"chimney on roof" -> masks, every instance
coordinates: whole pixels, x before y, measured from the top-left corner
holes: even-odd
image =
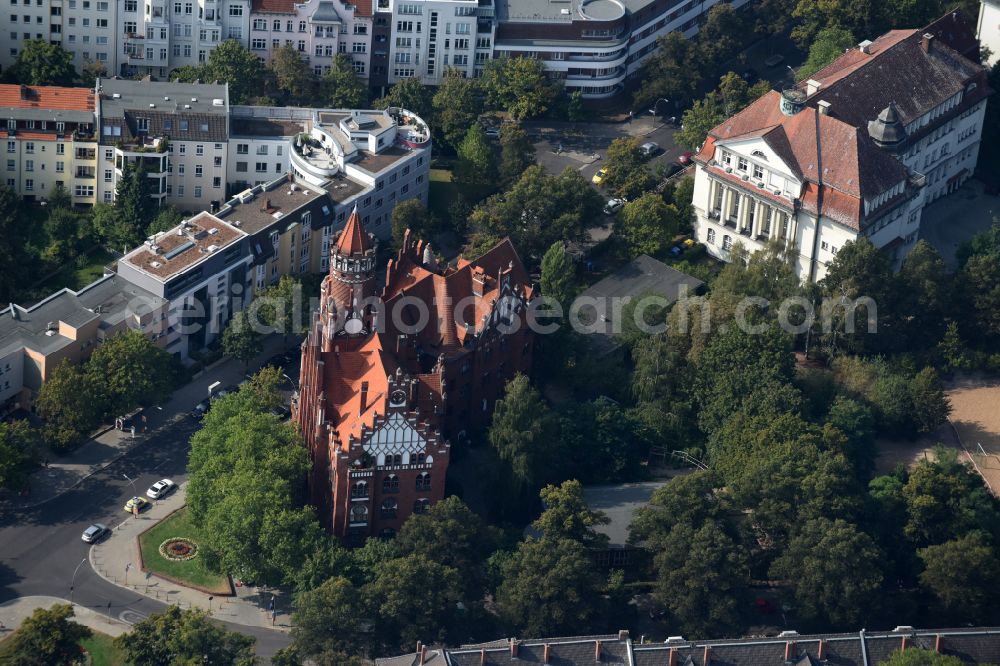
[[[942,652],[942,648],[943,638],[940,634],[936,634],[935,638],[934,649],[935,652],[940,653]]]
[[[817,658],[822,661],[826,659],[827,644],[825,639],[820,639],[818,644],[817,651]]]
[[[872,42],[869,40],[864,40],[858,44],[858,47],[861,52],[865,54],[871,54],[872,50]]]
[[[595,662],[602,662],[602,644],[600,640],[595,640]]]
[[[30,97],[30,89],[25,85],[20,85],[20,100],[28,100]]]
[[[809,79],[806,83],[806,94],[811,97],[819,91],[822,85],[820,82],[813,79]]]
[[[421,645],[419,653],[419,666],[424,666],[426,659],[427,649],[426,645]]]
[[[550,646],[547,642],[543,647],[543,661],[542,663],[546,664],[550,663],[551,651]]]
[[[421,641],[417,640],[415,654],[419,655],[421,653],[423,645]]]
[[[829,116],[830,114],[831,103],[825,100],[820,100],[817,104],[818,109],[820,114]]]
[[[678,657],[677,653],[676,648],[670,647],[668,655],[668,661],[667,666],[677,666],[677,661]]]
[[[367,400],[369,385],[368,381],[363,381],[361,385],[360,396],[360,410],[362,414],[365,410],[367,405]]]
[[[904,652],[909,646],[910,641],[908,636],[904,635],[901,639],[900,648],[899,647],[900,652]]]
[[[934,35],[928,32],[922,35],[920,43],[922,50],[926,53],[930,52],[934,39]]]
[[[518,658],[518,642],[516,638],[512,638],[509,643],[510,651],[510,658]]]
[[[623,629],[618,631],[618,640],[620,641],[624,641],[628,640],[629,636],[629,632],[627,629]]]
[[[705,644],[703,652],[703,666],[707,666],[710,662],[711,656],[711,646]]]
[[[486,664],[486,653],[485,649],[481,649],[480,654],[480,666],[485,666]]]
[[[786,641],[785,650],[785,662],[791,662],[797,657],[798,647],[796,641]]]

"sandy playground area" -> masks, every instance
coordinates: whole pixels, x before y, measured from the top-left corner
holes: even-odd
[[[952,404],[951,422],[963,446],[987,481],[994,493],[1000,493],[1000,379],[988,379],[970,378],[953,382],[947,392]]]

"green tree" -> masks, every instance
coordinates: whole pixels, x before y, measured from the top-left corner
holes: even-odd
[[[586,117],[586,111],[584,105],[583,94],[581,90],[577,89],[570,94],[567,109],[567,120],[574,123],[583,121]]]
[[[622,209],[615,223],[615,231],[625,242],[630,256],[637,256],[642,254],[661,255],[666,251],[672,240],[679,230],[679,213],[675,206],[666,204],[658,194],[650,192],[628,202]]]
[[[599,615],[599,605],[603,587],[590,555],[582,544],[566,539],[557,541],[529,539],[521,542],[511,557],[504,563],[502,571],[503,580],[497,592],[496,599],[499,614],[504,621],[523,635],[542,636],[563,635],[585,633]]]
[[[951,405],[938,376],[936,371],[930,367],[926,367],[913,378],[909,391],[912,402],[912,418],[915,423],[917,431],[921,433],[932,433],[941,425],[946,422],[951,412]]]
[[[396,107],[401,107],[418,115],[426,122],[430,119],[433,109],[433,93],[431,89],[421,83],[420,77],[409,77],[398,80],[390,89],[388,95],[375,101],[375,106],[379,108]]]
[[[812,0],[799,0],[791,15],[797,20],[797,25],[792,31],[791,36],[801,50],[807,50],[822,30],[836,27],[857,35],[873,35],[882,32],[875,27],[878,9],[874,4],[853,2],[849,0],[833,0],[826,2],[816,2]]]
[[[38,608],[22,623],[20,627],[10,638],[4,650],[5,662],[15,666],[34,666],[44,664],[75,664],[80,658],[80,642],[92,635],[92,631],[87,627],[70,620],[75,615],[71,604],[58,604],[48,608]]]
[[[350,581],[342,577],[331,577],[316,588],[296,595],[292,633],[293,644],[301,657],[311,657],[324,652],[342,652],[352,654],[364,653],[369,649],[372,637],[370,631],[371,609],[367,607],[367,600]]]
[[[329,71],[325,73],[321,82],[321,97],[324,102],[334,108],[351,109],[363,108],[367,101],[367,90],[365,85],[358,75],[350,58],[343,54],[338,53],[332,60]]]
[[[498,536],[477,514],[472,511],[456,496],[450,496],[432,506],[429,512],[422,514],[412,514],[403,525],[393,543],[398,553],[416,554],[454,569],[463,575],[464,598],[480,598],[485,584],[485,562],[495,547]]]
[[[1000,564],[993,546],[983,532],[973,532],[941,544],[919,549],[918,556],[925,566],[919,577],[921,585],[932,592],[949,611],[973,622],[988,615],[993,607],[993,601],[1000,590]]]
[[[556,99],[557,91],[548,81],[543,64],[540,60],[528,57],[509,57],[505,56],[487,61],[480,84],[486,94],[487,104],[492,108],[505,111],[518,121],[544,114]]]
[[[250,362],[262,351],[261,335],[254,328],[253,324],[250,320],[247,312],[242,311],[235,314],[225,328],[222,338],[222,347],[225,354],[242,362],[248,367]]]
[[[900,347],[908,350],[917,351],[933,348],[944,336],[947,323],[946,319],[954,300],[953,278],[940,255],[929,243],[921,239],[905,258],[898,276],[900,296],[901,327],[906,340]]]
[[[773,303],[780,303],[786,299],[801,295],[801,287],[795,264],[797,253],[788,251],[782,241],[776,240],[770,242],[762,249],[749,254],[737,248],[733,249],[730,259],[713,283],[713,301],[718,303],[724,293],[736,299],[744,297],[762,297]]]
[[[666,546],[673,529],[679,525],[689,526],[697,530],[707,521],[714,521],[721,517],[722,509],[718,489],[719,479],[715,473],[707,470],[700,470],[684,476],[675,477],[654,491],[648,506],[637,509],[629,529],[629,543],[646,543],[651,552],[661,552]]]
[[[123,414],[141,405],[150,406],[160,403],[168,397],[173,387],[175,368],[172,356],[154,344],[139,330],[131,329],[110,338],[97,348],[84,367],[90,385],[103,386],[108,399],[106,406],[107,413]]]
[[[519,374],[507,383],[503,398],[497,401],[488,436],[490,443],[501,459],[510,467],[516,490],[523,494],[535,494],[543,482],[544,466],[553,444],[555,421],[547,405],[538,391],[532,387],[526,376]]]
[[[838,26],[830,26],[819,31],[809,46],[808,56],[806,60],[796,73],[796,79],[801,80],[808,79],[815,73],[825,67],[857,43],[850,31]]]
[[[895,651],[888,659],[883,662],[883,666],[960,666],[964,663],[958,656],[944,654],[930,650],[910,647],[904,651]]]
[[[725,120],[722,104],[717,93],[711,92],[704,99],[695,101],[691,108],[684,112],[682,119],[682,128],[675,133],[675,140],[682,145],[691,150],[699,150],[709,133],[713,129]]]
[[[375,567],[375,579],[363,589],[363,595],[373,603],[377,617],[376,632],[391,650],[407,650],[418,641],[445,641],[448,637],[448,630],[455,622],[456,604],[461,600],[462,576],[458,571],[421,554],[410,554],[404,557],[379,562]]]
[[[21,419],[0,423],[0,487],[19,489],[23,486],[31,469],[37,464],[41,443],[38,430],[34,428],[26,421]]]
[[[528,167],[535,163],[535,148],[520,123],[504,123],[500,131],[500,140],[501,152],[499,172],[500,182],[504,187],[508,187],[517,181]]]
[[[585,499],[582,484],[576,480],[568,480],[559,485],[548,485],[541,489],[540,496],[545,510],[532,524],[532,528],[539,533],[543,539],[554,542],[566,539],[579,543],[589,548],[600,548],[606,546],[608,540],[606,536],[595,531],[596,526],[609,524],[610,520],[604,512],[590,510]]]
[[[463,71],[455,68],[447,68],[442,79],[433,96],[432,101],[436,129],[441,134],[448,145],[457,148],[465,137],[468,130],[476,121],[483,108],[483,103],[475,79],[466,77]],[[412,111],[419,113],[416,109]]]
[[[215,80],[228,83],[229,93],[230,104],[246,104],[263,89],[265,74],[265,67],[257,56],[235,39],[227,39],[211,50],[203,72],[205,80]]]
[[[92,60],[85,58],[81,68],[79,80],[82,85],[89,87],[95,87],[96,79],[106,77],[108,72],[104,62]]]
[[[310,101],[316,86],[316,77],[309,65],[308,60],[296,48],[292,43],[289,42],[273,51],[267,69],[274,81],[276,91],[282,93],[285,99],[299,103],[304,103]]]
[[[875,419],[872,410],[866,405],[856,400],[843,396],[837,396],[831,406],[827,418],[827,423],[846,436],[844,453],[861,473],[870,473],[874,468],[874,461],[877,455],[875,440]]]
[[[469,128],[464,138],[458,148],[458,159],[454,171],[453,179],[462,185],[495,186],[498,176],[497,158],[493,147],[486,136],[485,131],[479,123],[473,123]]]
[[[828,264],[826,277],[820,282],[825,295],[839,304],[832,309],[832,332],[824,336],[831,355],[844,351],[857,354],[876,353],[891,350],[895,342],[892,338],[899,328],[896,324],[897,297],[895,276],[887,256],[875,247],[869,239],[864,237],[859,240],[846,243],[841,247],[833,261]],[[853,319],[853,333],[847,323],[847,318]]]
[[[641,83],[634,97],[636,105],[642,107],[649,106],[659,110],[655,105],[659,99],[673,100],[675,103],[684,101],[695,92],[707,68],[698,55],[695,41],[687,39],[681,31],[673,31],[658,38],[656,43],[657,47],[643,65],[642,74],[638,79]]]
[[[432,231],[432,218],[423,203],[417,197],[399,202],[393,209],[391,225],[393,245],[398,248],[402,246],[404,234],[408,229],[413,236],[427,239]]]
[[[13,80],[23,84],[35,86],[72,86],[77,77],[73,64],[73,55],[59,44],[51,43],[44,39],[33,39],[24,41],[12,69]]]
[[[745,548],[728,536],[720,523],[708,519],[699,528],[687,523],[677,523],[654,556],[654,565],[657,573],[656,584],[656,596],[686,635],[722,635],[740,628],[740,599],[748,583],[748,557]]]
[[[34,401],[34,410],[46,421],[42,436],[57,451],[68,450],[80,442],[81,438],[95,427],[106,410],[107,399],[100,385],[93,384],[92,377],[79,366],[74,365],[67,359],[58,365],[39,389]]]
[[[170,606],[162,613],[153,615],[133,625],[131,630],[115,639],[115,646],[123,652],[127,661],[136,664],[172,664],[176,665],[200,663],[229,664],[236,666],[252,666],[255,662],[253,646],[255,638],[228,630],[209,620],[207,613],[201,610],[182,610],[177,606]]]
[[[745,79],[737,73],[731,71],[721,77],[718,89],[718,94],[721,98],[723,103],[722,110],[723,114],[728,117],[738,112],[760,97],[769,92],[771,88],[770,83],[764,80],[759,81],[751,87]]]
[[[251,307],[251,311],[256,310],[256,322],[272,328],[286,337],[306,332],[308,325],[308,304],[303,293],[302,282],[290,275],[283,275],[277,284],[272,284],[259,293]]]
[[[21,197],[12,189],[4,185],[0,185],[0,261],[6,262],[6,266],[20,265],[21,260],[25,259],[26,233],[22,219],[23,209],[23,203]],[[11,302],[15,297],[15,290],[22,281],[22,271],[0,271],[0,294],[4,302]]]
[[[118,216],[116,228],[121,235],[117,238],[108,238],[112,243],[119,242],[130,248],[139,243],[156,208],[156,204],[151,197],[151,187],[145,169],[140,165],[126,161],[122,176],[118,183],[115,196],[115,206]],[[100,226],[105,227],[103,221]]]
[[[147,237],[173,229],[183,221],[184,215],[176,208],[172,206],[162,206],[157,212],[155,216],[145,231]]]
[[[169,78],[170,81],[192,83],[198,80],[202,80],[206,75],[204,70],[204,66],[185,65],[173,69],[170,73]]]
[[[699,30],[697,45],[698,54],[703,61],[709,65],[709,69],[714,69],[714,66],[733,56],[742,45],[741,35],[746,31],[740,13],[728,3],[722,3],[712,7],[709,11]]]
[[[551,245],[542,258],[541,267],[540,285],[542,294],[556,300],[564,309],[568,308],[577,291],[576,276],[576,270],[572,259],[565,250],[564,242],[558,241]]]
[[[91,214],[91,219],[94,232],[103,244],[111,248],[127,250],[131,247],[132,233],[125,222],[121,213],[114,205],[101,202],[94,205]]]
[[[607,173],[601,185],[616,196],[630,200],[640,196],[647,190],[651,188],[654,180],[651,173],[646,169],[645,163],[646,159],[641,150],[637,138],[616,138],[608,147],[605,163]]]
[[[788,544],[788,548],[771,565],[771,576],[788,582],[793,593],[797,611],[805,617],[840,626],[855,626],[862,621],[878,596],[883,577],[881,569],[881,553],[868,535],[846,521],[818,518],[804,524]]]

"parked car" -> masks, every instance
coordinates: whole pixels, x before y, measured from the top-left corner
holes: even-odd
[[[492,138],[497,139],[500,137],[500,129],[496,127],[489,127],[485,129],[485,134],[488,138]]]
[[[780,54],[775,54],[766,58],[764,61],[765,66],[770,67],[774,67],[784,62],[784,56]]]
[[[607,175],[608,171],[607,167],[601,167],[595,174],[592,178],[592,184],[599,185],[603,182]]]
[[[289,354],[285,353],[281,354],[277,354],[268,359],[264,366],[272,366],[282,370],[284,369],[293,362],[293,358]]]
[[[151,506],[150,502],[144,498],[136,496],[134,496],[126,502],[123,508],[124,512],[131,513],[137,509],[139,513],[145,510]]]
[[[654,142],[646,142],[640,146],[640,150],[643,156],[647,158],[652,157],[660,152],[660,148],[658,144]]]
[[[666,170],[666,178],[669,178],[673,176],[678,172],[685,168],[676,162],[669,165]]]
[[[211,400],[205,399],[198,403],[192,410],[191,414],[194,418],[199,419],[203,418],[205,414],[207,414],[211,407]]]
[[[81,537],[84,542],[89,543],[96,543],[107,534],[110,532],[109,528],[100,523],[96,523],[89,526],[83,533]]]
[[[691,162],[693,157],[693,153],[689,151],[684,151],[678,158],[676,162],[682,166],[688,166]]]
[[[146,492],[147,497],[154,499],[160,499],[168,495],[176,489],[176,485],[171,479],[162,479],[151,486]]]
[[[624,199],[617,198],[613,198],[608,200],[604,208],[604,213],[608,215],[613,215],[617,213],[624,205],[626,203]]]

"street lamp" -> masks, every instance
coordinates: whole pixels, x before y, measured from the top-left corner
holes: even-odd
[[[70,602],[72,603],[75,581],[75,577],[80,567],[87,561],[86,557],[81,560],[81,561],[76,567],[73,572],[71,580],[70,593]]]
[[[669,103],[669,100],[664,98],[658,98],[655,102],[653,108],[649,109],[649,112],[655,117],[660,102]]]
[[[122,476],[131,483],[133,490],[133,496],[137,496],[137,491],[136,489],[134,480],[130,478],[127,474],[123,473]]]

